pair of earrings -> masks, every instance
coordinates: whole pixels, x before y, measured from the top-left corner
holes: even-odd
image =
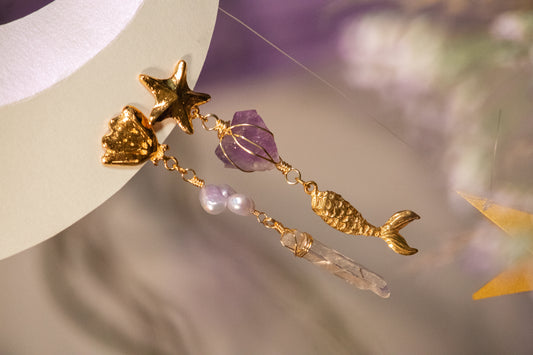
[[[403,255],[410,255],[416,252],[399,233],[400,229],[419,217],[415,212],[406,210],[395,213],[380,228],[368,223],[356,209],[340,195],[332,191],[320,191],[316,182],[303,180],[301,172],[280,158],[273,134],[255,110],[237,112],[231,122],[221,120],[214,114],[201,115],[199,106],[211,100],[209,95],[192,91],[187,84],[185,61],[179,61],[171,77],[167,79],[158,79],[145,75],[140,75],[139,80],[152,93],[156,101],[148,118],[135,107],[125,106],[119,115],[109,121],[110,132],[101,139],[105,152],[101,161],[107,165],[138,165],[150,160],[156,165],[161,163],[166,170],[178,173],[183,180],[199,188],[201,205],[208,213],[217,214],[227,209],[239,215],[252,215],[265,227],[276,230],[280,235],[281,244],[291,250],[296,256],[304,258],[361,289],[367,289],[384,298],[389,297],[390,292],[386,283],[381,277],[313,238],[309,234],[287,227],[264,212],[257,210],[252,199],[244,194],[237,193],[228,185],[207,185],[203,179],[199,178],[194,170],[180,166],[177,157],[165,154],[169,147],[158,142],[153,124],[172,117],[186,134],[194,134],[193,120],[198,119],[203,129],[217,134],[218,144],[215,153],[225,166],[248,172],[276,169],[283,174],[287,183],[291,185],[301,185],[305,193],[311,197],[311,209],[329,225],[345,234],[377,237],[383,239],[392,250]]]

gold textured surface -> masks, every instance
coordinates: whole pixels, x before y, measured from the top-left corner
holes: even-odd
[[[418,250],[409,246],[404,238],[399,234],[399,230],[412,221],[420,218],[416,213],[406,210],[395,213],[383,226],[377,227],[369,223],[362,217],[361,213],[340,195],[331,191],[320,191],[316,188],[310,193],[312,200],[311,202],[313,211],[323,219],[327,224],[336,229],[347,234],[376,237],[383,239],[391,249],[400,254],[405,255],[410,255],[415,254]]]
[[[163,154],[167,146],[159,145],[156,135],[146,117],[137,108],[130,106],[126,106],[119,115],[111,119],[109,123],[110,132],[102,138],[102,144],[105,152],[102,158],[102,163],[110,165],[135,165],[143,163],[149,159],[153,159]]]
[[[150,115],[150,122],[152,125],[168,118],[174,118],[182,130],[191,135],[194,131],[192,124],[192,120],[195,116],[192,111],[197,111],[198,106],[207,102],[210,100],[210,95],[193,91],[189,88],[186,77],[186,61],[180,60],[176,66],[173,74],[168,79],[158,79],[142,74],[139,76],[139,80],[152,94],[156,100]]]

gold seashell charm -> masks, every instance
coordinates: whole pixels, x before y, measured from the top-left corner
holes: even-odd
[[[323,219],[327,224],[336,229],[347,234],[378,237],[384,240],[388,245],[392,249],[397,253],[404,255],[411,255],[417,252],[418,250],[409,246],[404,238],[399,234],[399,230],[412,221],[420,218],[414,211],[402,211],[395,213],[382,227],[377,227],[367,222],[357,210],[339,194],[331,191],[321,191],[314,189],[311,193],[311,202],[313,211]]]
[[[150,159],[153,161],[160,160],[163,154],[166,149],[166,145],[160,145],[157,140],[156,134],[148,120],[139,110],[132,106],[126,106],[118,116],[114,117],[110,120],[109,125],[111,132],[106,135],[102,138],[102,144],[105,152],[102,158],[102,163],[110,165],[135,165],[140,164]]]

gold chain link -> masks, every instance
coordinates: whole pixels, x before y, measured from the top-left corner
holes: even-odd
[[[209,113],[210,114],[202,115],[198,114],[197,116],[202,122],[202,127],[207,131],[213,131],[217,132],[218,137],[220,141],[225,135],[231,135],[231,127],[230,129],[231,122],[222,120],[215,114]],[[209,123],[210,119],[214,119],[214,123]]]
[[[256,217],[258,222],[264,226],[269,229],[275,229],[281,236],[282,245],[287,247],[292,250],[295,256],[300,257],[304,257],[309,251],[313,243],[313,237],[307,233],[301,233],[302,238],[298,240],[296,236],[297,231],[286,227],[280,222],[270,217],[264,212],[255,210],[251,213]],[[287,233],[292,233],[294,236],[294,246],[288,247],[283,241],[283,237]]]
[[[285,227],[282,223],[276,220],[269,216],[264,212],[256,210],[255,210],[251,213],[256,217],[258,222],[264,226],[269,229],[274,229],[280,233],[281,234],[282,234],[290,229]]]
[[[180,174],[183,180],[197,187],[201,188],[205,186],[205,181],[199,178],[194,170],[190,168],[184,168],[180,166],[177,158],[173,156],[167,156],[165,154],[162,158],[164,168],[169,171],[175,171]]]
[[[280,161],[275,165],[278,170],[285,176],[286,182],[290,185],[294,185],[299,184],[303,186],[305,192],[310,196],[314,191],[318,189],[316,182],[312,181],[308,181],[302,180],[301,171],[297,169],[292,167],[293,166],[280,158]],[[291,180],[291,175],[293,177]]]

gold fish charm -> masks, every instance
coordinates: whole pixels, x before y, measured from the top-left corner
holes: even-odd
[[[404,238],[399,234],[399,230],[412,221],[420,218],[415,212],[406,210],[395,213],[383,226],[377,227],[369,223],[362,217],[361,213],[340,195],[331,191],[320,191],[316,188],[310,193],[312,210],[323,219],[327,224],[336,229],[347,234],[378,237],[384,240],[391,249],[400,254],[405,255],[410,255],[415,254],[418,250],[409,246]]]

